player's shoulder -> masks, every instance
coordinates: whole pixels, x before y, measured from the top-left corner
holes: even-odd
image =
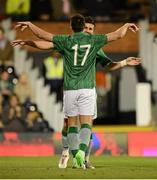
[[[57,34],[59,35],[54,35],[54,38],[66,38],[70,35],[61,34]]]
[[[69,35],[61,34],[57,35],[56,34],[53,38],[53,40],[64,40],[68,39]]]
[[[92,39],[90,40],[95,39],[100,39],[104,37],[104,35],[98,34],[93,34],[85,33],[85,32],[81,34],[81,37],[85,37],[87,39]]]

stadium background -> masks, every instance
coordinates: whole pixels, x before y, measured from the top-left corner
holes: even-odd
[[[92,154],[97,155],[115,155],[144,156],[157,156],[157,136],[156,132],[157,114],[157,108],[156,104],[157,96],[157,73],[156,69],[157,65],[156,61],[157,53],[156,35],[157,29],[157,16],[156,12],[157,8],[156,1],[141,0],[105,1],[93,1],[89,7],[89,2],[81,1],[70,1],[65,1],[66,6],[64,8],[62,1],[52,1],[54,6],[52,18],[49,12],[44,11],[43,15],[47,14],[49,16],[39,16],[42,12],[42,7],[39,12],[36,7],[39,7],[40,1],[32,0],[31,10],[24,14],[6,12],[5,7],[1,6],[1,25],[5,31],[5,33],[10,41],[16,38],[33,38],[32,34],[28,31],[15,33],[13,27],[17,20],[33,20],[35,24],[53,33],[60,34],[66,34],[71,32],[69,26],[68,19],[71,13],[70,9],[66,8],[68,2],[73,6],[72,11],[82,13],[85,15],[92,15],[96,20],[96,33],[108,33],[116,29],[126,22],[135,22],[140,26],[141,30],[137,35],[130,33],[123,39],[106,46],[103,50],[115,61],[131,56],[139,56],[143,58],[142,68],[131,68],[127,67],[117,72],[110,73],[111,79],[111,89],[109,89],[103,98],[104,103],[100,102],[98,118],[94,122],[94,130],[93,149]],[[0,156],[52,156],[61,152],[61,136],[60,132],[62,127],[63,122],[62,103],[55,101],[56,95],[50,92],[49,86],[45,86],[44,79],[41,74],[43,66],[43,60],[47,57],[51,55],[51,52],[43,52],[28,48],[20,48],[18,47],[14,49],[14,67],[18,76],[24,71],[28,74],[29,82],[34,90],[36,95],[35,103],[43,114],[45,118],[54,132],[17,132],[13,132],[1,127],[0,140]],[[60,12],[57,8],[57,2],[60,2],[64,10]],[[59,11],[61,14],[54,14]],[[93,12],[93,7],[97,7]],[[98,71],[102,69],[98,66]],[[4,4],[8,1],[3,1]]]

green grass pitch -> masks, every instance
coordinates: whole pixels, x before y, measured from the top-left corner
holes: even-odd
[[[106,179],[104,178],[113,179],[141,179],[146,179],[157,178],[157,157],[133,157],[121,156],[115,157],[107,156],[91,157],[91,160],[96,169],[92,170],[74,169],[71,168],[72,162],[71,158],[69,161],[68,168],[64,169],[59,169],[58,164],[59,156],[53,156],[51,157],[0,157],[0,179],[57,179],[95,179],[99,178]]]

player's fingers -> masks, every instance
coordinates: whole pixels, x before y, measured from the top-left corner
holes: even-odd
[[[140,60],[136,60],[133,62],[137,65],[138,65],[142,62]]]
[[[27,28],[28,24],[27,22],[17,22],[15,26],[15,30],[16,29],[20,28],[22,32],[23,31],[24,31],[25,28]]]
[[[130,26],[136,30],[140,30],[139,29],[134,23],[131,23]]]
[[[137,65],[141,63],[141,58],[131,57],[129,58],[128,59],[128,64],[133,65]]]
[[[15,40],[11,42],[11,44],[16,43],[17,43],[17,40]]]
[[[139,31],[139,28],[135,25],[132,27],[137,31]]]
[[[130,28],[129,28],[132,32],[136,33],[136,31],[134,29]]]
[[[27,22],[18,22],[15,24],[23,25],[27,25],[29,23]]]
[[[11,45],[15,46],[18,45],[23,45],[24,43],[24,41],[20,39],[19,40],[15,40],[11,42]]]
[[[21,27],[21,25],[20,24],[16,24],[14,28],[15,29],[17,29]]]
[[[25,28],[23,27],[22,26],[21,31],[24,31]]]
[[[21,31],[23,31],[28,27],[24,25],[24,26],[21,27]]]
[[[136,62],[135,66],[136,65],[138,65],[142,62]]]
[[[136,61],[142,61],[142,58],[136,58]]]
[[[12,41],[12,43],[18,43],[23,41],[21,40],[16,40]]]
[[[133,27],[129,27],[129,31],[130,30],[135,33],[138,31]]]
[[[141,62],[142,58],[136,57],[131,57],[131,59],[138,60],[140,60]]]
[[[140,29],[135,25],[130,25],[129,29],[133,31],[134,32],[136,32]]]
[[[14,47],[18,45],[18,43],[12,43],[10,44]]]
[[[142,61],[136,59],[136,60],[134,61],[138,63]]]
[[[9,43],[13,46],[14,44],[14,42]]]

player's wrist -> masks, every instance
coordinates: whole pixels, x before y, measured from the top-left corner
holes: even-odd
[[[29,27],[30,28],[32,24],[30,21],[27,21],[27,27]]]
[[[127,66],[127,59],[124,59],[126,60],[122,60],[120,63],[121,68],[122,67]]]

